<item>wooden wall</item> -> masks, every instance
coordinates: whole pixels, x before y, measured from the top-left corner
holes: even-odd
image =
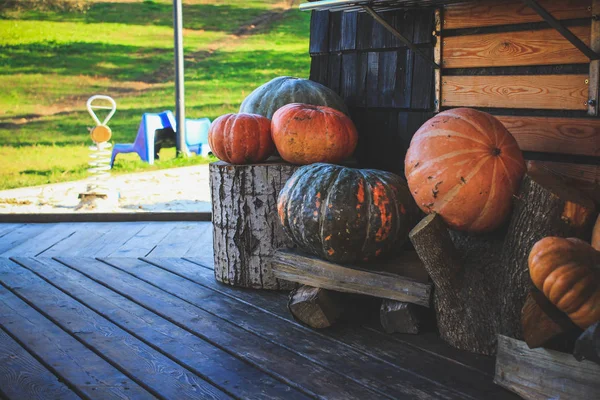
[[[359,131],[360,138],[356,156],[362,166],[382,169],[402,173],[405,152],[416,129],[433,115],[433,68],[424,60],[410,51],[396,38],[388,32],[368,14],[354,12],[347,13],[312,12],[310,52],[312,58],[310,78],[331,88],[343,97],[350,108],[351,116]],[[434,44],[432,33],[433,29],[434,10],[419,10],[386,12],[382,14],[388,22],[432,57]]]
[[[598,61],[593,63],[519,0],[495,2],[491,0],[451,5],[437,12],[432,9],[389,11],[381,14],[387,21],[443,66],[437,77],[431,65],[410,51],[366,13],[313,12],[311,23],[311,78],[331,88],[342,96],[350,107],[351,115],[359,130],[360,140],[356,156],[362,166],[402,172],[405,152],[416,129],[436,111],[463,106],[477,108],[497,115],[517,139],[527,158],[543,168],[559,172],[600,196],[597,185],[600,180],[600,122],[597,105],[588,106],[588,99],[598,99]],[[600,15],[600,0],[540,0],[541,4],[587,44],[600,51],[600,22],[591,15]]]

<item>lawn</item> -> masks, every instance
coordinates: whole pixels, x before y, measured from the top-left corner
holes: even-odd
[[[33,11],[7,12],[0,14],[0,102],[0,189],[51,183],[84,178],[90,141],[87,128],[94,124],[85,110],[85,102],[92,94],[107,94],[115,98],[119,108],[109,124],[113,131],[113,142],[132,142],[143,113],[174,109],[172,0],[94,0],[87,13],[67,13]],[[237,37],[238,28],[251,23],[265,13],[280,9],[285,4],[271,0],[184,0],[184,34],[186,94],[186,117],[191,118],[208,117],[212,119],[226,112],[236,112],[243,98],[259,85],[279,75],[308,76],[310,62],[308,54],[309,13],[300,13],[295,5],[274,21],[259,26],[249,34]],[[191,165],[209,161],[200,157],[174,159],[174,149],[165,149],[155,166],[148,166],[131,155],[118,159],[112,172],[119,173]]]

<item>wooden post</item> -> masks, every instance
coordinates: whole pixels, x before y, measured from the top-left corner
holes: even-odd
[[[528,253],[537,241],[547,236],[576,237],[588,240],[595,215],[595,206],[592,201],[550,174],[538,171],[528,173],[523,180],[520,190],[514,201],[514,209],[508,227],[486,235],[471,235],[458,232],[449,232],[446,225],[438,215],[428,215],[408,234],[435,286],[434,301],[439,331],[442,338],[457,348],[484,354],[494,354],[496,347],[496,335],[501,334],[521,338],[521,311],[528,293],[532,286],[527,263]]]
[[[230,285],[262,289],[292,289],[294,284],[274,278],[271,268],[271,258],[275,250],[280,247],[293,246],[283,232],[277,214],[277,195],[297,167],[286,163],[277,162],[249,165],[234,165],[219,161],[210,165],[210,179],[212,199],[214,246],[214,266],[215,278],[219,281]]]

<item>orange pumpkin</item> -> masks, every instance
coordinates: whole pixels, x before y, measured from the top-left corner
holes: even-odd
[[[273,139],[278,152],[283,159],[291,163],[303,165],[320,162],[331,163],[337,163],[351,156],[356,148],[358,137],[357,131],[353,123],[345,114],[332,108],[324,106],[316,106],[298,103],[291,103],[277,110],[273,116],[271,127]]]
[[[438,213],[452,229],[474,232],[484,232],[493,230],[502,224],[509,215],[513,196],[517,191],[526,169],[525,161],[516,141],[499,120],[489,114],[468,108],[459,108],[443,112],[428,121],[417,131],[413,137],[405,159],[405,172],[410,190],[419,207],[426,213]]]
[[[214,120],[209,130],[208,139],[211,150],[219,159],[234,164],[245,164],[259,162],[266,160],[274,152],[275,148],[271,137],[270,124],[270,120],[262,116],[255,114],[229,114],[223,115]]]
[[[569,316],[574,323],[584,329],[600,320],[600,261],[600,253],[594,249],[587,243],[581,240],[573,238],[546,237],[535,244],[532,249],[528,259],[530,275],[535,286],[544,293],[550,301]]]

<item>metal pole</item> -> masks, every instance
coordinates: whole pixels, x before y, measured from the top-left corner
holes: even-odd
[[[182,10],[182,0],[173,0],[174,30],[175,64],[176,107],[176,122],[177,126],[176,133],[176,142],[177,154],[187,156],[188,150],[185,141],[185,113],[184,90],[184,70],[183,57]]]

